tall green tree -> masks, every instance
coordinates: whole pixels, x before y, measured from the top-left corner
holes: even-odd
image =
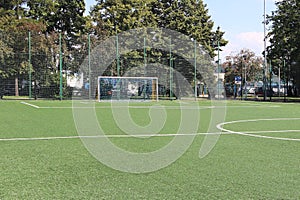
[[[27,0],[9,0],[11,1],[5,0],[0,0],[0,11],[6,15],[14,16],[14,17],[19,19],[20,18],[24,16],[25,12],[25,5]]]
[[[84,0],[59,0],[61,1],[55,0],[27,0],[27,5],[29,8],[27,15],[30,19],[31,18],[38,20],[42,20],[47,26],[47,32],[51,32],[54,31],[63,33],[69,36],[75,35],[83,32],[85,24],[85,19],[84,15],[85,9],[85,5]]]
[[[217,40],[220,47],[226,45],[227,41],[223,39],[224,32],[222,32],[219,27],[217,31],[213,31],[213,22],[208,14],[208,10],[202,0],[134,0],[98,0],[91,14],[92,18],[96,23],[100,30],[106,30],[108,35],[113,36],[123,31],[127,31],[131,29],[150,27],[170,29],[181,33],[197,41],[197,47],[200,47],[208,52],[212,57],[216,55],[216,50],[218,49]],[[185,74],[188,78],[190,82],[193,80],[194,67],[188,62],[176,55],[172,55],[173,67]],[[156,49],[147,49],[147,58],[149,63],[151,60],[160,60],[164,58],[164,64],[168,66],[170,62],[169,58],[170,58],[169,52],[163,52]],[[194,48],[190,48],[185,50],[187,57],[193,58],[194,53]],[[142,51],[134,53],[136,55],[129,55],[133,58],[137,57],[141,59],[143,55]],[[172,41],[162,41],[171,45]],[[173,41],[173,43],[180,43],[180,41]],[[177,46],[182,49],[185,45],[183,43],[182,47]],[[213,74],[208,72],[202,74]],[[140,62],[139,66],[143,66]]]
[[[88,40],[86,35],[87,31],[86,27],[89,17],[84,16],[85,8],[85,4],[84,0],[29,0],[27,3],[29,9],[27,13],[27,17],[40,21],[46,24],[45,37],[48,37],[48,41],[49,40],[57,39],[55,43],[51,43],[55,49],[59,42],[58,34],[62,35],[63,66],[63,70],[73,73],[77,72],[81,63],[83,59],[82,57],[85,56],[87,51],[86,48]],[[53,54],[52,56],[58,61],[54,63],[59,63],[58,60],[59,59],[56,55],[60,52],[52,50]],[[56,65],[57,69],[60,67]]]
[[[93,21],[95,21],[100,30],[106,30],[108,35],[115,35],[120,32],[129,30],[137,28],[148,27],[156,27],[156,23],[155,16],[151,11],[152,3],[153,5],[154,0],[97,0],[97,4],[93,8],[91,14]]]
[[[8,78],[16,77],[16,89],[18,85],[18,77],[27,73],[29,68],[28,58],[29,48],[28,50],[29,31],[31,32],[32,52],[32,64],[31,68],[35,81],[41,81],[42,73],[47,73],[52,74],[58,71],[58,52],[59,54],[58,45],[59,41],[58,33],[61,33],[63,37],[63,57],[64,69],[76,72],[81,62],[76,58],[85,47],[82,43],[82,36],[85,32],[86,18],[83,14],[85,10],[84,0],[66,0],[62,1],[52,0],[13,0],[11,1],[1,1],[0,14],[0,29],[2,35],[5,35],[5,39],[0,39],[2,60],[1,71],[2,75]]]
[[[45,27],[43,24],[33,20],[24,18],[18,19],[12,18],[11,16],[7,16],[0,19],[0,26],[3,28],[0,32],[1,37],[0,42],[4,48],[3,49],[2,58],[0,62],[0,76],[4,79],[15,79],[15,95],[18,96],[19,86],[19,78],[23,76],[29,77],[27,75],[30,69],[28,61],[29,52],[28,45],[29,39],[28,30],[31,30],[32,33],[39,33],[45,29]],[[38,49],[37,45],[34,46]],[[40,67],[43,65],[37,65]]]
[[[284,0],[276,2],[277,9],[269,16],[267,21],[270,25],[270,32],[267,34],[270,39],[270,44],[267,49],[268,60],[272,62],[273,65],[280,67],[284,78],[286,82],[292,81],[294,86],[296,86],[293,91],[289,90],[290,95],[292,92],[296,95],[299,95],[300,87],[300,0]],[[283,68],[283,63],[286,63],[285,68]]]
[[[175,30],[194,39],[200,43],[206,50],[210,52],[211,56],[215,55],[217,41],[219,41],[219,46],[221,47],[226,45],[227,41],[222,38],[224,34],[219,28],[214,32],[213,29],[214,23],[208,13],[208,9],[202,0],[160,0],[156,2],[153,11],[157,17],[158,21],[157,22],[159,27],[162,27],[170,29]]]
[[[36,21],[25,17],[26,11],[25,7],[26,1],[24,0],[14,0],[10,1],[5,1],[0,3],[4,6],[0,8],[0,34],[1,36],[0,41],[2,48],[0,53],[2,58],[0,62],[0,79],[14,79],[15,85],[15,95],[18,96],[19,94],[19,78],[24,75],[28,73],[29,66],[28,65],[28,30],[36,31],[41,31],[44,26],[40,23]]]
[[[100,26],[102,30],[107,30],[109,35],[114,35],[118,33],[132,29],[146,27],[154,27],[165,28],[177,31],[196,40],[209,51],[212,56],[215,55],[216,48],[214,44],[218,39],[220,46],[224,46],[228,43],[223,38],[224,33],[218,27],[217,31],[213,31],[213,22],[208,14],[208,10],[202,0],[143,0],[98,0],[97,3],[93,9],[91,15],[93,20]]]

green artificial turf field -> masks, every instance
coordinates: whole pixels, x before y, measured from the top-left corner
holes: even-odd
[[[205,158],[199,158],[199,150],[207,132],[213,108],[210,101],[198,101],[200,115],[199,128],[192,143],[184,154],[177,160],[168,166],[153,172],[136,174],[119,171],[103,164],[90,154],[79,137],[73,120],[72,101],[9,101],[1,100],[0,105],[0,199],[300,199],[300,104],[295,104],[231,101],[227,102],[225,122],[218,127],[226,130],[220,137],[211,152]],[[144,153],[154,151],[163,147],[172,141],[180,123],[180,110],[178,101],[163,101],[159,102],[148,102],[130,103],[129,110],[133,121],[141,126],[145,126],[151,122],[149,115],[149,107],[155,105],[165,106],[165,111],[168,117],[159,133],[165,137],[130,137],[116,125],[109,102],[95,103],[95,108],[97,119],[113,144],[128,151],[139,153]],[[187,107],[190,102],[184,102]]]

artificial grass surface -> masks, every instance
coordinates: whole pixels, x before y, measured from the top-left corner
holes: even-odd
[[[243,136],[231,134],[221,136],[213,150],[203,160],[198,157],[200,147],[205,136],[201,135],[197,136],[187,152],[175,162],[169,166],[155,172],[143,174],[133,174],[117,171],[100,163],[90,154],[79,139],[68,139],[25,141],[0,141],[1,158],[0,163],[0,199],[298,199],[300,195],[300,141],[284,141]],[[37,109],[22,104],[18,101],[0,101],[0,138],[69,136],[77,135],[72,116],[71,102],[45,101],[27,101],[39,106],[52,107],[67,107],[60,109]],[[233,101],[227,103],[226,121],[245,120],[245,119],[296,118],[300,116],[300,104],[281,104],[238,102]],[[135,152],[147,152],[162,147],[170,141],[173,137],[147,138],[111,138],[112,142],[122,148]],[[263,121],[224,125],[228,129],[236,131],[284,130],[300,130],[297,120],[286,121],[262,122]],[[114,124],[109,115],[109,110],[101,108],[96,110],[99,121],[104,122],[104,129],[108,132],[123,134]],[[131,111],[137,123],[146,124],[150,119],[139,119],[139,115],[143,116],[147,115],[147,109],[132,109]],[[202,125],[198,131],[202,132],[206,130],[210,115],[210,109],[202,109],[201,113]],[[270,136],[284,137],[288,134],[292,138],[299,138],[299,133],[268,133]],[[174,119],[168,118],[170,124],[177,119],[178,110],[169,110]],[[170,133],[177,129],[173,127],[165,128],[164,133]],[[208,102],[200,102],[201,106],[211,104]],[[176,105],[176,102],[167,102],[166,105]],[[104,105],[96,103],[96,107]]]

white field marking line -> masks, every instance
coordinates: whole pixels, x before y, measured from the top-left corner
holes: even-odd
[[[226,133],[216,132],[214,133],[204,133],[178,134],[149,134],[141,135],[143,134],[135,135],[106,135],[86,136],[68,136],[62,137],[64,136],[58,137],[45,137],[25,138],[0,138],[0,142],[3,141],[27,141],[46,140],[50,140],[69,139],[80,139],[99,138],[130,138],[157,137],[165,137],[184,136],[189,136],[208,135],[230,135],[233,133]]]
[[[82,101],[79,103],[84,104],[93,104],[97,102],[95,101]]]
[[[250,106],[165,106],[161,105],[163,106],[99,106],[101,107],[96,106],[95,108],[99,109],[110,108],[128,108],[145,109],[151,108],[154,109],[206,109],[223,108],[278,108],[281,106],[266,106],[262,105]],[[88,108],[90,107],[85,107]],[[75,106],[74,108],[76,108]]]
[[[241,101],[235,101],[234,103],[238,104],[247,105],[253,106],[260,105],[260,103],[255,103],[251,102],[253,103]],[[231,102],[232,102],[232,101],[231,100]]]
[[[19,103],[32,107],[39,109],[40,109],[40,107],[36,105],[22,101],[22,102]]]
[[[244,106],[242,105],[240,106],[214,106],[217,108],[225,108],[223,107],[230,108],[278,108],[282,106],[278,106],[270,105],[271,106],[265,105],[250,105],[246,106],[248,105]]]
[[[154,109],[205,109],[224,108],[254,108],[252,107],[258,108],[256,107],[266,108],[270,107],[271,108],[276,108],[281,106],[266,106],[262,105],[242,106],[162,106],[117,106],[92,106],[72,107],[71,105],[71,107],[43,106],[38,106],[31,103],[23,102],[23,101],[20,103],[39,109],[89,109],[93,108],[96,109],[115,108],[126,108],[145,109],[151,108]]]
[[[276,130],[278,131],[275,130],[273,131],[240,131],[240,132],[252,134],[251,133],[257,134],[260,133],[288,133],[291,132],[289,133],[296,132],[300,132],[300,130]]]
[[[278,121],[295,120],[300,120],[300,118],[271,118],[269,119],[257,119],[243,120],[233,121],[221,123],[216,126],[220,131],[235,134],[247,136],[259,138],[270,139],[276,140],[291,141],[300,141],[300,139],[294,138],[290,138],[276,137],[260,135],[251,134],[246,132],[237,131],[233,131],[228,129],[223,128],[224,125],[238,123],[250,122],[265,121]],[[291,130],[289,131],[293,131],[295,130]]]
[[[91,106],[89,107],[38,107],[41,109],[92,109],[90,108],[99,109],[118,108],[124,108],[143,109],[150,109],[148,108],[155,109],[179,109],[177,110],[184,109],[205,109],[224,108],[260,108],[258,107],[264,108],[268,108],[281,107],[279,106],[201,106],[197,107],[187,106],[183,106],[179,107],[175,106],[160,106],[162,107],[156,106],[116,106],[97,106],[93,107]]]
[[[95,106],[96,107],[39,107],[42,109],[52,109],[50,108],[59,109],[92,109],[90,108],[99,109],[107,109],[116,108],[114,109],[123,108],[141,109],[175,109],[181,110],[182,109],[210,109],[214,108],[212,106],[208,107],[176,107],[166,106],[158,107],[152,106],[154,107],[148,106],[103,106],[99,107]]]
[[[53,108],[58,108],[56,109],[63,108],[70,108],[68,109],[77,108],[93,108],[98,109],[115,108],[127,108],[144,109],[150,109],[148,108],[157,109],[205,109],[224,108],[278,108],[281,106],[198,106],[194,107],[190,106],[183,106],[179,107],[175,106],[137,106],[100,106],[96,106],[94,107],[39,107],[42,108],[48,109]]]
[[[71,107],[73,106],[69,107],[64,107],[60,106],[62,107],[56,106],[52,106],[54,107],[48,106],[44,107],[42,106],[38,106],[31,103],[28,103],[23,101],[19,103],[32,107],[39,109],[65,109],[80,108],[96,108],[94,107],[84,107],[86,106],[80,107]]]
[[[72,108],[77,109],[85,109],[90,108],[88,109],[95,108],[97,107],[62,107],[56,106],[50,107],[52,106],[48,107],[40,107],[40,109],[74,109]]]
[[[113,106],[115,105],[109,106],[99,106],[101,107],[93,106],[71,107],[73,106],[69,107],[49,106],[36,106],[36,105],[25,102],[21,102],[21,103],[35,108],[42,109],[82,109],[94,108],[99,109],[112,108],[129,108],[142,109],[146,109],[150,108],[155,109],[210,109],[216,107],[214,106]],[[84,105],[84,101],[79,103],[83,103]],[[86,104],[88,104],[87,102]]]

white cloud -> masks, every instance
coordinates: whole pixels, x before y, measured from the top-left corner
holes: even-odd
[[[249,49],[253,51],[257,54],[261,54],[263,50],[264,46],[264,33],[262,32],[243,32],[245,33],[241,33],[236,36],[237,42],[239,42],[239,43],[241,47]]]
[[[264,49],[264,42],[263,37],[264,39],[264,33],[262,32],[244,32],[233,36],[230,40],[229,38],[229,43],[224,47],[223,48],[223,52],[222,50],[221,55],[223,60],[226,56],[233,54],[237,54],[240,50],[244,49],[248,49],[252,51],[258,56],[262,56],[262,53]]]
[[[275,2],[273,3],[278,2],[282,1],[283,0],[265,0],[269,2]]]

